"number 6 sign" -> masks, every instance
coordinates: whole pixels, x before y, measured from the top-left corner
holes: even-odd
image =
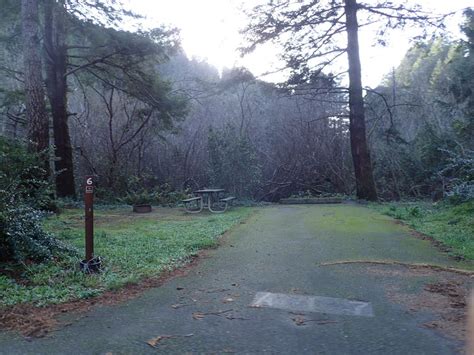
[[[85,193],[88,194],[93,194],[94,190],[93,181],[93,177],[91,176],[89,176],[87,177],[86,178]]]
[[[85,193],[84,197],[85,207],[85,237],[86,261],[90,260],[94,257],[93,232],[93,195],[94,189],[93,180],[93,176],[85,176]]]
[[[94,187],[94,176],[85,176],[84,183],[85,187],[84,194],[85,216],[85,259],[80,262],[80,269],[84,272],[88,274],[100,272],[101,266],[101,257],[94,257],[94,218],[93,209]]]

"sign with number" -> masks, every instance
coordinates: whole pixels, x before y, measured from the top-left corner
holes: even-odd
[[[94,235],[93,226],[93,205],[94,181],[93,176],[85,176],[85,192],[84,196],[85,208],[85,247],[86,255],[85,259],[87,263],[94,258],[94,248],[93,233]]]
[[[88,194],[92,194],[94,191],[93,181],[93,177],[89,176],[87,177],[86,178],[85,193]]]

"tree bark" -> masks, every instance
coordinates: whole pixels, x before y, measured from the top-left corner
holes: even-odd
[[[347,50],[349,69],[349,106],[350,134],[351,148],[356,181],[357,198],[372,201],[376,201],[377,197],[375,185],[373,177],[371,161],[366,136],[364,104],[362,91],[361,72],[361,67],[359,54],[358,33],[357,10],[358,5],[356,0],[345,0],[345,6],[346,26],[348,42]]]
[[[28,126],[28,138],[31,143],[30,148],[31,150],[44,153],[49,146],[49,118],[46,110],[45,97],[45,93],[43,88],[42,67],[42,62],[40,52],[40,40],[38,35],[39,29],[38,4],[37,0],[22,0],[21,5],[22,33],[24,60],[24,82],[26,101],[26,110]],[[49,168],[48,155],[45,154],[46,160],[45,164],[49,176]]]
[[[66,13],[64,1],[45,0],[44,48],[46,75],[46,83],[47,91],[52,113],[56,162],[55,160],[56,178],[56,188],[58,197],[76,197],[73,164],[73,157],[68,125],[67,96],[67,80],[66,76],[67,68],[67,49],[65,41],[66,31]]]

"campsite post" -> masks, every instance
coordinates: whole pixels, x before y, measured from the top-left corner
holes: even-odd
[[[93,214],[93,207],[94,185],[93,176],[85,176],[85,190],[84,194],[85,210],[85,261],[88,262],[92,260],[94,256],[94,236],[93,225],[94,221]]]

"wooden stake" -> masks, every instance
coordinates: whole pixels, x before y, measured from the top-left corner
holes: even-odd
[[[85,189],[84,193],[85,209],[85,260],[88,261],[92,260],[94,256],[94,240],[93,221],[93,199],[94,191],[93,176],[85,176]]]

